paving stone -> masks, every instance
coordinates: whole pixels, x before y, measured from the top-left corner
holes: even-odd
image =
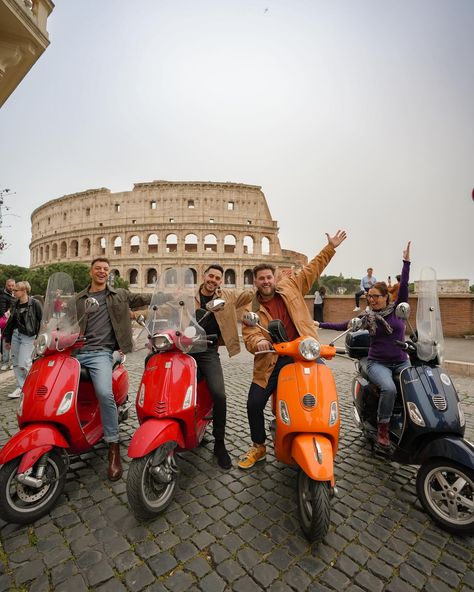
[[[131,570],[125,574],[125,583],[128,588],[133,592],[138,592],[142,590],[147,586],[153,583],[155,579],[153,574],[147,565],[143,564]]]
[[[60,584],[56,587],[55,592],[88,592],[88,587],[85,582],[81,575],[78,574],[73,576],[66,582]]]
[[[148,562],[149,567],[150,567],[155,575],[159,577],[170,571],[178,565],[176,559],[168,552],[163,552],[151,558]]]
[[[209,564],[203,557],[197,557],[193,558],[185,564],[185,569],[192,572],[198,579],[200,579],[211,570],[211,566]]]
[[[88,582],[90,587],[94,588],[110,579],[114,577],[114,574],[113,570],[106,560],[101,560],[101,561],[91,566],[86,569],[82,569],[82,575],[86,578]]]
[[[35,559],[37,560],[31,561],[17,569],[14,574],[15,580],[19,585],[26,583],[26,582],[34,580],[42,575],[44,571],[44,563],[39,559]]]
[[[217,573],[213,571],[207,575],[199,581],[199,586],[202,592],[223,592],[226,588],[227,585],[224,579],[217,574]]]
[[[342,590],[346,588],[350,582],[350,578],[344,573],[335,568],[331,567],[323,573],[319,581],[326,583],[331,589],[338,590]]]

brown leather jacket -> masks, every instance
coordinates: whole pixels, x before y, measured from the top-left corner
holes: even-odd
[[[240,351],[240,343],[237,326],[237,317],[236,310],[250,303],[257,292],[253,289],[240,291],[231,289],[222,288],[218,288],[213,297],[224,299],[226,303],[223,309],[215,313],[215,317],[221,332],[221,337],[219,341],[219,345],[225,345],[230,357],[237,355]],[[200,303],[199,292],[202,286],[202,284],[195,296],[196,309],[200,307]]]
[[[300,336],[305,335],[318,339],[317,331],[303,296],[308,293],[315,280],[319,277],[335,253],[334,247],[328,244],[295,277],[281,279],[276,286],[276,292],[280,294],[287,308],[289,314]],[[277,355],[269,353],[260,355],[254,357],[254,365],[252,381],[260,386],[265,387],[277,360]],[[255,354],[258,342],[269,339],[268,334],[264,333],[259,327],[250,327],[243,325],[242,332],[245,345],[248,351]],[[267,327],[271,318],[267,310],[261,305],[257,294],[246,310],[257,312],[262,326]]]

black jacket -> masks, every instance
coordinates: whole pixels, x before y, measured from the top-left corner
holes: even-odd
[[[12,307],[16,300],[17,299],[4,289],[0,293],[0,317],[2,316]]]
[[[11,314],[3,333],[3,339],[9,344],[11,341],[14,329],[18,328],[20,332],[29,336],[37,336],[40,329],[42,314],[42,309],[39,301],[29,296],[27,311],[25,317],[26,330],[22,330],[19,321],[18,305],[19,301],[15,302],[11,310]]]

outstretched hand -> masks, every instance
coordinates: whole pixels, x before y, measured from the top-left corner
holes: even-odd
[[[338,230],[334,236],[329,236],[329,234],[325,233],[329,244],[336,248],[345,240],[347,236],[346,231],[342,230]]]
[[[406,248],[403,252],[403,260],[406,261],[410,261],[410,249],[411,241],[408,241]]]

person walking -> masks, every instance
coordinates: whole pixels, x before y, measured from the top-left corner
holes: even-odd
[[[32,363],[32,355],[34,344],[34,340],[38,334],[40,327],[42,315],[42,309],[40,303],[35,299],[29,296],[31,289],[30,284],[26,281],[21,281],[15,284],[14,292],[17,298],[11,310],[11,313],[4,331],[4,343],[6,348],[10,351],[12,363],[17,385],[14,391],[7,396],[10,398],[19,398],[27,375]]]
[[[0,370],[5,371],[12,367],[10,360],[10,350],[4,347],[3,331],[4,331],[10,315],[10,310],[16,300],[14,292],[15,284],[16,284],[15,280],[10,278],[6,280],[5,287],[0,293],[0,333],[2,333],[0,342],[1,362]]]

